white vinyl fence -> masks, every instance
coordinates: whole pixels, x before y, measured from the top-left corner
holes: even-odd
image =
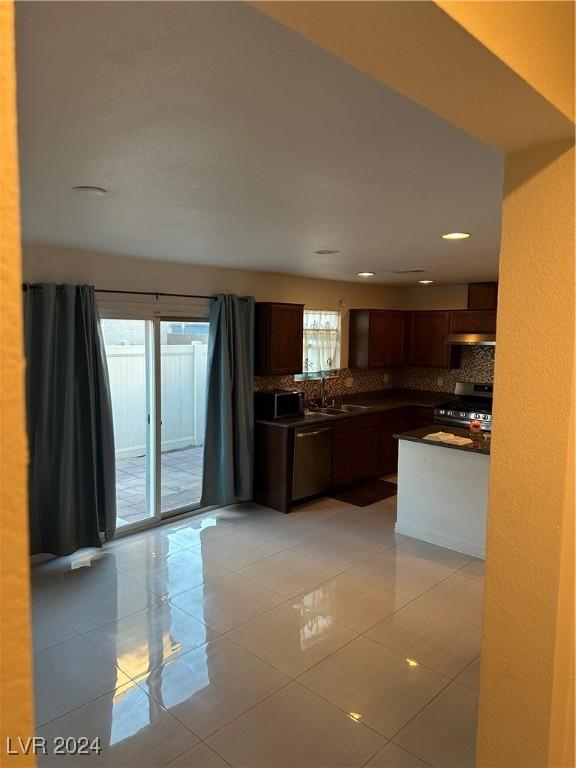
[[[204,441],[204,433],[206,398],[206,376],[207,346],[200,342],[186,345],[163,345],[161,352],[161,413],[162,425],[161,448],[163,452],[190,446],[201,446]],[[116,458],[126,458],[144,455],[146,451],[146,434],[147,420],[145,354],[144,346],[132,345],[121,346],[107,345],[106,350],[111,389],[116,452]]]

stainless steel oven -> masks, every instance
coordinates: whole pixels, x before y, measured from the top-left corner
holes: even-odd
[[[471,420],[481,421],[482,431],[492,431],[492,406],[493,388],[491,384],[477,384],[466,382],[456,382],[454,398],[434,408],[434,417],[435,423],[467,428]]]

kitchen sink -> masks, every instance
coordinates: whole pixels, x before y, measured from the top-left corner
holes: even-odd
[[[346,405],[336,406],[336,407],[345,412],[364,411],[369,409],[369,406],[360,405],[344,404]]]
[[[315,408],[311,409],[303,415],[306,417],[316,417],[319,415],[325,416],[324,415],[332,416],[341,415],[342,411],[329,407],[324,408]]]
[[[309,411],[311,415],[319,414],[326,415],[342,415],[342,414],[368,410],[368,406],[352,405],[341,405],[337,406],[331,406],[314,408]]]

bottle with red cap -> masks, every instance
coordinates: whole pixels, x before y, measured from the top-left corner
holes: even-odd
[[[473,441],[475,445],[480,443],[482,440],[482,422],[476,419],[472,419],[469,423],[470,436]]]

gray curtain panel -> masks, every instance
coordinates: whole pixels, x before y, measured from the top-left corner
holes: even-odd
[[[229,295],[218,295],[211,305],[208,357],[206,425],[204,457],[202,505],[224,505],[252,499],[253,483],[253,443],[254,421],[253,398],[254,346],[254,328],[255,306],[254,298]]]
[[[108,540],[114,535],[116,517],[114,441],[111,402],[107,367],[94,290],[91,286],[36,284],[25,286],[25,328],[27,416],[30,460],[29,473],[30,536],[32,553],[68,554],[81,547],[101,546],[101,533]]]

